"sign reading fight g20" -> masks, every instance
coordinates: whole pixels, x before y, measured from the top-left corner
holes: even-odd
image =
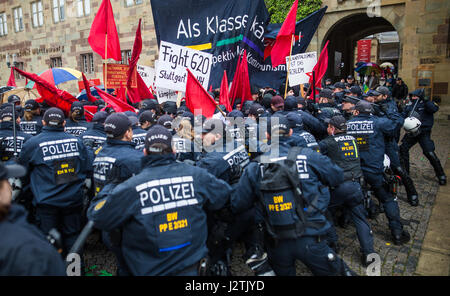
[[[264,56],[264,46],[263,42],[265,29],[269,20],[269,15],[263,0],[170,0],[151,0],[153,15],[158,43],[164,41],[213,54],[212,67],[209,85],[219,87],[225,69],[230,80],[232,80],[239,55],[246,49],[249,61],[249,73],[256,71],[262,65]]]

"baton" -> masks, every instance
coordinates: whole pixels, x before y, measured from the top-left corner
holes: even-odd
[[[94,222],[92,221],[88,221],[88,222],[80,234],[70,250],[69,254],[74,253],[78,254],[79,252],[82,248],[89,235],[92,231],[94,228]]]
[[[408,117],[411,117],[412,113],[414,112],[417,105],[420,99],[420,98],[416,100],[415,105],[414,105],[412,110],[410,112]]]

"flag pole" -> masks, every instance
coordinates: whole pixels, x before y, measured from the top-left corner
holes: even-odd
[[[105,71],[104,84],[105,90],[108,94],[107,87],[107,53],[108,37],[106,33],[105,36]]]
[[[290,68],[291,59],[292,51],[292,47],[293,45],[294,33],[291,37],[290,53],[289,58],[287,73],[285,89],[284,100],[286,97],[287,93],[288,83]]]

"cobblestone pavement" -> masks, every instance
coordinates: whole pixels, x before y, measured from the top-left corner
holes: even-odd
[[[420,203],[418,207],[412,207],[408,204],[404,189],[401,185],[398,200],[401,216],[405,228],[411,235],[411,240],[404,246],[395,246],[390,239],[390,233],[386,216],[382,212],[375,220],[369,220],[374,234],[374,247],[382,259],[381,276],[413,275],[416,269],[423,241],[432,209],[439,186],[432,167],[423,154],[418,144],[410,150],[411,167],[410,171],[420,197]],[[115,257],[101,244],[99,232],[90,235],[85,247],[85,265],[87,269],[87,275],[116,275]],[[336,227],[341,248],[339,254],[350,267],[360,275],[366,275],[365,268],[361,266],[360,261],[359,244],[354,226],[350,223],[346,228]],[[450,150],[449,133],[450,118],[440,116],[433,129],[432,137],[436,146],[436,152],[444,168]],[[242,245],[238,243],[233,250],[232,267],[232,275],[241,276],[253,275],[252,271],[247,267],[242,258],[244,251]],[[297,262],[297,275],[307,276],[312,275],[303,263]]]

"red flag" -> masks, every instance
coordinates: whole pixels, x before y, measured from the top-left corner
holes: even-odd
[[[94,105],[85,105],[83,106],[85,110],[84,114],[85,114],[86,121],[91,122],[95,113],[98,111],[98,107]]]
[[[12,67],[11,70],[10,76],[8,82],[7,81],[7,86],[17,87],[15,80],[14,71],[14,67]]]
[[[234,101],[236,97],[238,88],[237,87],[237,83],[239,80],[239,76],[240,70],[239,72],[241,61],[241,56],[239,56],[234,76],[229,94],[229,97],[232,101],[231,105],[233,108]]]
[[[117,93],[118,93],[116,98],[122,101],[123,102],[128,104],[126,94],[126,88],[121,86],[118,90],[117,88]]]
[[[88,41],[93,51],[97,53],[104,59],[111,58],[117,61],[121,61],[122,59],[119,38],[117,31],[112,8],[110,0],[103,0],[96,15],[92,24],[89,36]],[[105,44],[107,39],[107,49],[105,49],[106,45]]]
[[[128,97],[132,103],[137,103],[144,99],[154,98],[153,94],[150,92],[142,78],[139,74],[136,75],[137,79],[137,88],[131,88],[132,82],[132,78],[140,56],[142,49],[141,24],[141,20],[140,18],[136,34],[131,58],[129,61],[129,66],[127,82],[127,89]]]
[[[319,87],[321,86],[321,81],[327,70],[328,64],[328,50],[327,45],[328,47],[329,40],[328,40],[325,45],[319,57],[318,61],[314,67],[313,70],[315,77],[314,76],[315,82],[315,88],[312,88],[314,90]],[[310,77],[309,83],[312,87],[313,81],[312,77],[313,76],[308,73],[307,73]],[[313,94],[312,92],[312,99],[315,100],[315,90]]]
[[[230,93],[230,97],[232,100],[231,106],[233,106],[236,98],[241,98],[241,108],[242,110],[243,103],[248,100],[252,100],[249,76],[246,50],[245,49],[241,60],[239,64],[239,68],[236,70],[235,77],[233,80],[233,82]]]
[[[271,51],[271,58],[273,67],[277,67],[278,65],[286,63],[286,58],[290,53],[292,41],[292,37],[295,33],[295,28],[297,11],[298,7],[298,0],[295,0],[278,34],[274,45]]]
[[[90,88],[91,87],[89,82],[85,76],[83,72],[82,75],[84,85],[88,99],[90,102],[94,102],[97,101],[97,97],[96,99],[91,93]]]
[[[223,78],[221,83],[220,92],[219,104],[225,106],[227,111],[229,112],[232,111],[232,105],[231,107],[229,96],[228,81],[226,71],[225,69],[224,72]]]
[[[198,112],[194,112],[197,110],[200,110],[200,114],[202,114],[209,119],[214,114],[216,107],[216,103],[212,97],[208,93],[198,81],[194,75],[187,69],[188,73],[185,96],[186,98],[186,105],[189,109],[194,115],[198,115]]]
[[[94,86],[94,87],[101,98],[108,104],[117,112],[122,112],[129,111],[136,112],[136,110],[131,106],[126,103],[123,102],[117,98]]]
[[[33,73],[29,73],[21,70],[14,67],[14,70],[18,72],[21,75],[35,82],[36,87],[43,100],[50,106],[59,108],[63,111],[68,115],[73,102],[78,101],[76,98],[69,93],[63,90],[58,89],[53,85],[48,82],[37,75]]]

